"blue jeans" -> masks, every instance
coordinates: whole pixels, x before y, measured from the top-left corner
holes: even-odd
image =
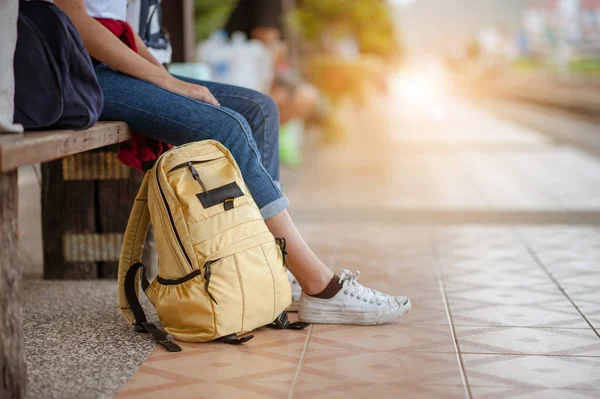
[[[106,101],[100,120],[114,120],[125,121],[134,130],[154,139],[176,145],[209,139],[217,140],[229,149],[240,168],[245,181],[265,221],[288,207],[288,201],[281,191],[279,166],[279,113],[276,105],[270,97],[249,89],[221,84],[184,78],[180,79],[206,86],[220,103],[219,107],[165,90],[159,87],[116,71],[104,65],[99,65],[94,68]]]

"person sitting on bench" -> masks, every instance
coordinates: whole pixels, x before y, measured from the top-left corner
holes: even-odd
[[[150,54],[139,37],[124,23],[125,36],[134,37],[135,45],[128,46],[94,18],[107,18],[119,21],[125,21],[127,0],[54,0],[55,4],[65,11],[78,30],[89,53],[98,63],[95,70],[105,98],[105,106],[100,119],[124,121],[134,130],[154,139],[177,145],[208,139],[217,140],[229,149],[240,167],[245,181],[271,232],[277,237],[286,237],[289,267],[303,289],[299,313],[300,319],[312,323],[365,324],[380,324],[396,319],[410,310],[411,304],[407,297],[388,295],[365,287],[357,281],[358,276],[345,269],[338,277],[314,254],[297,230],[287,210],[288,201],[281,190],[279,164],[279,113],[276,105],[270,97],[248,89],[173,76]]]

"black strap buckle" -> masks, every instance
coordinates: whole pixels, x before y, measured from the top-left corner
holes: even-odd
[[[310,324],[305,322],[298,321],[296,322],[291,323],[288,325],[288,329],[295,330],[302,330],[310,326]]]
[[[181,347],[173,342],[172,341],[167,333],[157,327],[152,323],[145,322],[141,322],[136,324],[136,331],[141,332],[149,332],[157,343],[162,346],[170,352],[180,352],[182,351]]]
[[[248,335],[243,337],[239,337],[235,334],[231,334],[221,338],[223,342],[223,343],[233,345],[239,345],[249,341],[250,340],[254,338],[254,336],[252,335]]]
[[[288,315],[286,311],[284,311],[276,318],[274,322],[267,326],[274,329],[284,329],[301,330],[307,328],[310,324],[303,322],[299,322],[301,321],[291,323],[289,322]]]
[[[167,341],[163,341],[157,342],[162,346],[169,352],[180,352],[182,351],[181,347],[173,342],[166,340]]]

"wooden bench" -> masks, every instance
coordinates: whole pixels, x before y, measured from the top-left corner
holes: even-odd
[[[104,122],[84,131],[61,131],[27,132],[23,134],[0,134],[0,371],[0,398],[20,398],[25,396],[26,381],[21,306],[21,276],[22,272],[17,260],[18,244],[18,167],[46,162],[95,149],[123,142],[130,138],[130,131],[124,122]]]

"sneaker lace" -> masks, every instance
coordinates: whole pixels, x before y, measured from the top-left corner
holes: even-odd
[[[376,290],[365,287],[358,282],[360,275],[360,271],[357,271],[356,276],[349,270],[345,269],[342,273],[339,279],[339,282],[342,286],[345,294],[361,299],[365,302],[373,303],[377,303],[377,305],[381,305],[382,300],[386,299],[389,296]]]

